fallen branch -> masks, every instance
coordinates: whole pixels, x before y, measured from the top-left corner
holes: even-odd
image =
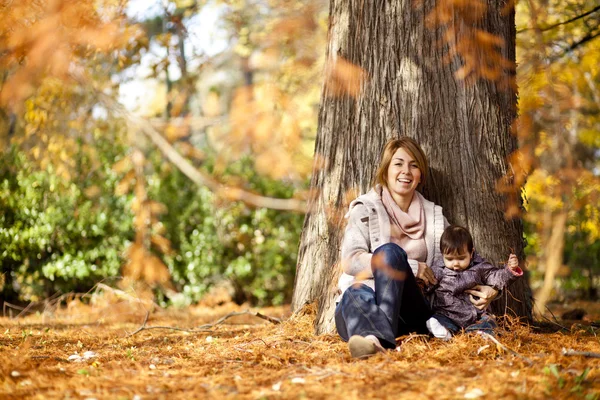
[[[525,361],[530,365],[533,365],[533,361],[530,359],[524,356],[509,348],[500,342],[493,336],[485,332],[481,331],[477,331],[477,333],[484,337],[484,338],[493,342],[499,347],[508,352],[520,358]]]
[[[13,319],[12,310],[19,310],[19,314],[15,317],[18,318],[28,307],[29,309],[29,305],[26,307],[21,307],[4,301],[3,304],[3,317],[6,317],[6,311],[7,307],[10,311],[10,315],[9,318]]]
[[[272,317],[262,314],[258,312],[254,312],[247,310],[240,312],[232,312],[219,319],[215,323],[211,324],[202,325],[197,329],[212,327],[218,325],[222,323],[226,320],[232,317],[242,315],[252,315],[259,318],[266,320],[274,324],[282,323],[280,319]]]
[[[562,354],[566,356],[582,356],[590,358],[600,358],[600,353],[589,352],[581,351],[577,351],[570,349],[568,350],[564,348],[562,350]]]
[[[404,345],[410,341],[416,338],[428,339],[429,335],[423,334],[416,334],[410,333],[407,338],[401,340],[401,343],[397,345],[396,351],[400,351],[401,345]],[[429,345],[428,340],[424,340],[423,343],[427,345],[427,346],[431,351],[431,346]],[[400,339],[400,337],[396,338],[395,339],[397,344]]]
[[[147,312],[142,325],[135,331],[127,335],[128,338],[144,330],[163,329],[194,333],[205,332],[212,332],[213,328],[223,323],[228,319],[236,316],[245,315],[251,315],[268,321],[274,324],[278,324],[282,322],[277,318],[272,317],[256,312],[247,310],[242,312],[232,312],[222,317],[213,323],[202,325],[194,329],[190,329],[167,326],[146,326],[150,312]]]
[[[550,312],[550,313],[554,319],[554,321],[552,321],[547,317],[543,315],[541,316],[545,319],[551,323],[552,323],[558,326],[564,330],[567,331],[569,331],[569,329],[559,323],[557,318],[550,308],[547,306],[546,305],[546,310]]]
[[[151,305],[157,308],[159,307],[158,304],[151,300],[145,300],[135,296],[133,296],[121,290],[113,288],[105,284],[101,283],[97,283],[95,287],[101,290],[112,293],[119,298],[126,300],[133,303],[138,303],[144,305]]]

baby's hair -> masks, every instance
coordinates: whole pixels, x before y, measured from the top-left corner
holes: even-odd
[[[466,249],[468,253],[472,253],[473,249],[473,240],[471,235],[467,229],[463,227],[455,225],[451,225],[445,229],[441,237],[440,244],[440,250],[442,254],[460,254]]]

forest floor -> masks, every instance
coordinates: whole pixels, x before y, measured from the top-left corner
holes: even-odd
[[[335,335],[313,335],[314,312],[310,307],[292,316],[288,307],[250,309],[230,303],[212,306],[203,305],[180,309],[156,309],[148,314],[148,304],[116,296],[100,296],[87,305],[77,300],[62,302],[62,306],[0,318],[0,399],[176,399],[199,398],[238,399],[471,399],[560,399],[565,398],[600,399],[600,340],[597,336],[600,307],[597,303],[570,304],[568,309],[579,307],[587,311],[583,320],[546,322],[545,329],[504,321],[495,341],[478,334],[458,335],[447,343],[421,335],[399,337],[400,351],[389,351],[364,360],[352,359],[344,342]],[[555,307],[555,315],[560,316],[566,307]]]

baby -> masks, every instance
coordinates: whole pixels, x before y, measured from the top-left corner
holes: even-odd
[[[434,314],[426,323],[428,329],[437,338],[449,340],[453,334],[478,322],[494,321],[485,311],[477,309],[469,300],[469,296],[465,291],[477,285],[486,285],[502,291],[511,282],[523,275],[516,256],[511,253],[505,268],[497,268],[485,260],[474,251],[472,235],[465,228],[458,226],[449,226],[444,232],[440,241],[440,248],[443,258],[435,261],[432,269],[438,282],[435,286],[428,288],[429,293],[433,291],[432,306]]]

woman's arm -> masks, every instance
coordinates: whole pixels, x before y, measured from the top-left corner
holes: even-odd
[[[370,242],[369,227],[369,216],[367,207],[362,204],[356,204],[349,213],[348,223],[344,235],[341,248],[341,254],[343,270],[346,274],[355,276],[360,275],[366,278],[372,277],[371,262],[372,255]]]
[[[485,309],[498,295],[507,285],[523,274],[522,270],[518,267],[518,260],[515,268],[515,261],[509,256],[510,267],[502,268],[497,268],[488,262],[479,255],[475,253],[475,261],[478,265],[482,274],[482,284],[464,291],[470,295],[470,301],[475,307],[481,310]]]
[[[499,291],[490,286],[482,285],[477,285],[472,288],[464,291],[464,292],[470,294],[469,298],[471,303],[478,309],[482,310],[486,309],[489,304],[495,299],[499,292]]]

